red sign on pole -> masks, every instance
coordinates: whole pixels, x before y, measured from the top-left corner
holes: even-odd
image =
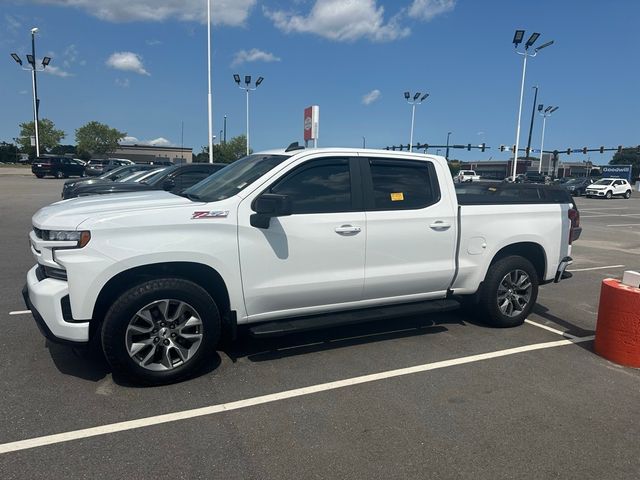
[[[313,107],[307,107],[304,111],[304,139],[306,142],[312,139],[313,123]]]

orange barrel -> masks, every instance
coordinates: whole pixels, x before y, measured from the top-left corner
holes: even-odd
[[[640,368],[640,289],[622,284],[618,279],[606,279],[602,282],[597,321],[595,341],[595,353],[611,361],[621,365]]]

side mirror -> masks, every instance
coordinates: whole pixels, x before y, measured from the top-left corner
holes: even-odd
[[[176,183],[174,179],[167,179],[163,184],[163,190],[168,191],[169,191],[175,188],[176,187]]]
[[[250,224],[255,227],[259,228],[268,229],[272,217],[288,216],[292,214],[292,210],[290,198],[285,195],[264,193],[257,198],[256,199],[253,204],[253,209],[256,213],[250,216]]]

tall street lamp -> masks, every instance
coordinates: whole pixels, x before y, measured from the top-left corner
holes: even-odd
[[[251,87],[251,76],[247,74],[244,78],[244,85],[241,84],[241,79],[239,74],[234,74],[234,79],[240,89],[246,91],[246,153],[248,156],[250,152],[249,131],[249,95],[250,91],[256,90],[259,85],[263,82],[264,78],[260,77],[256,80],[254,85],[255,86]]]
[[[27,61],[32,67],[24,67],[21,58],[16,53],[12,53],[11,57],[21,66],[23,70],[30,70],[32,74],[33,105],[34,119],[34,128],[36,152],[36,157],[40,157],[39,126],[39,103],[40,103],[37,92],[37,84],[36,71],[43,71],[49,64],[52,58],[44,56],[40,66],[36,66],[35,35],[39,30],[35,27],[31,29],[32,50],[31,54],[26,54]]]
[[[552,113],[556,111],[559,107],[555,106],[548,106],[545,110],[543,104],[539,104],[538,107],[539,114],[543,116],[543,125],[542,134],[540,155],[540,159],[538,173],[541,173],[542,167],[542,161],[544,152],[543,147],[544,149],[544,141],[546,124],[546,120]],[[549,166],[547,170],[547,174],[550,174],[551,162],[549,162]]]
[[[526,42],[524,46],[524,51],[520,52],[517,49],[519,45],[523,40],[525,32],[524,30],[516,30],[513,41],[517,54],[523,56],[523,66],[520,96],[517,124],[515,148],[513,164],[512,179],[516,177],[519,146],[519,140],[521,124],[522,105],[523,101],[527,59],[535,57],[539,51],[553,44],[553,40],[546,43],[534,49],[534,53],[529,53],[529,48],[536,42],[540,35],[539,33],[533,33]]]
[[[450,135],[454,132],[448,132],[447,135],[446,150],[445,157],[448,161],[449,151],[449,143]]]
[[[208,76],[208,136],[209,158],[209,163],[213,163],[213,115],[212,98],[211,75],[211,0],[207,0],[207,54]]]
[[[416,105],[420,105],[429,95],[429,93],[425,93],[423,96],[420,92],[415,93],[412,98],[410,92],[404,92],[404,96],[408,104],[412,106],[411,128],[410,137],[409,152],[412,152],[413,140],[414,127],[415,115],[415,111]]]
[[[529,132],[526,152],[528,153],[526,155],[528,158],[531,147],[532,134],[534,122],[536,107],[537,102],[537,98],[539,87],[534,85],[533,89],[535,89],[535,93],[534,98],[532,109],[531,119]]]

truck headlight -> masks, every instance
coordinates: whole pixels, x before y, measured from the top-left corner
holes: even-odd
[[[74,231],[52,230],[44,232],[45,240],[54,241],[73,241],[77,242],[77,248],[81,248],[85,246],[91,240],[91,235],[89,231]]]

